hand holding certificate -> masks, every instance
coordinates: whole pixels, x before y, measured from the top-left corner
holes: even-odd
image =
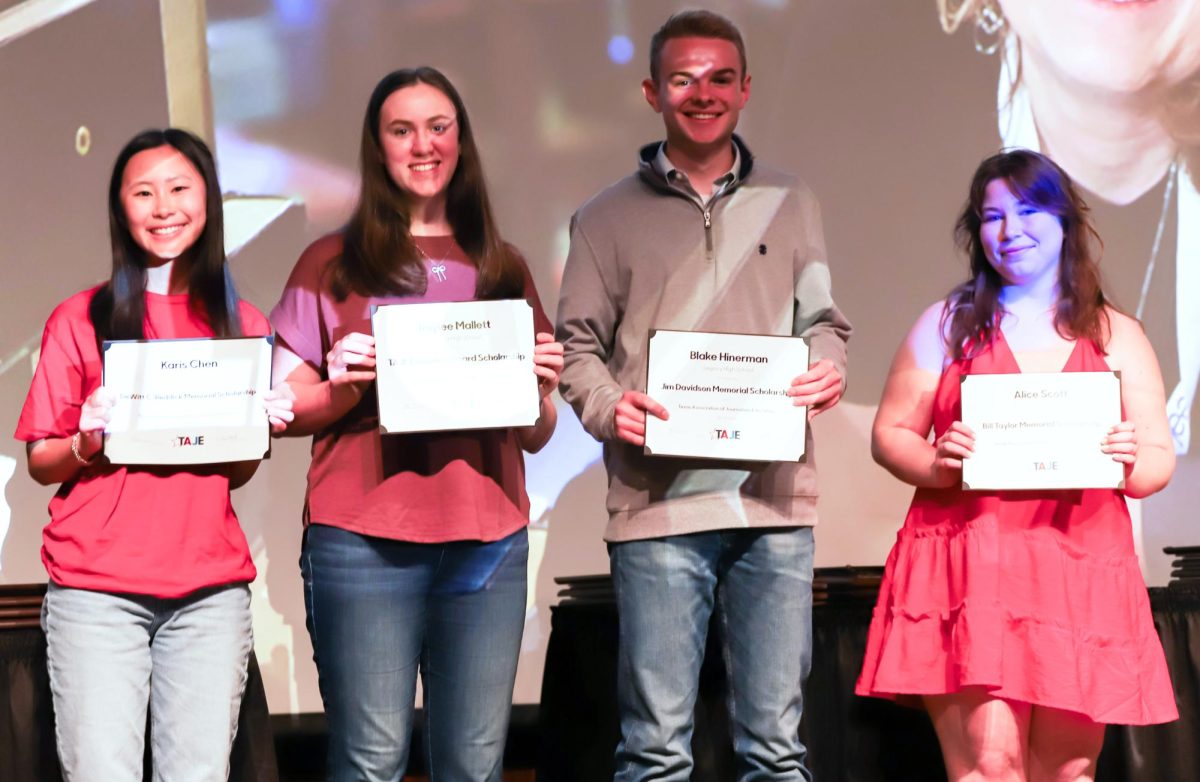
[[[524,299],[511,300],[389,305],[376,308],[371,321],[375,337],[377,385],[381,429],[385,433],[515,427],[532,425],[538,420],[541,399],[533,363],[534,337],[532,308]]]
[[[179,465],[240,461],[262,459],[269,449],[269,424],[262,400],[270,387],[271,337],[250,338],[113,341],[104,343],[104,385],[116,398],[105,433],[104,453],[115,464]]]
[[[759,461],[799,461],[805,453],[807,408],[795,406],[788,390],[797,374],[808,367],[808,346],[801,338],[656,330],[650,334],[647,394],[670,412],[667,420],[646,416],[645,448],[648,454]]]
[[[1116,372],[1066,372],[1062,373],[970,375],[961,378],[962,421],[975,431],[974,454],[963,461],[963,488],[975,490],[1122,488],[1125,468],[1100,448],[1110,429],[1121,420],[1120,381]]]

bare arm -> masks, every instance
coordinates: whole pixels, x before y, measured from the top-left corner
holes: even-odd
[[[353,333],[338,341],[330,351],[327,358],[328,379],[323,378],[319,369],[304,361],[291,350],[282,339],[276,339],[273,351],[273,383],[277,389],[285,382],[295,396],[292,406],[293,419],[284,432],[284,436],[308,436],[326,428],[347,414],[358,402],[375,376],[374,339],[368,335]]]
[[[941,488],[951,486],[961,480],[962,460],[970,455],[973,448],[973,435],[969,428],[957,421],[932,444],[927,438],[933,424],[933,401],[946,356],[940,325],[942,306],[940,301],[923,313],[895,355],[872,429],[872,453],[875,461],[901,480],[917,487]]]
[[[563,365],[563,346],[554,340],[553,334],[543,332],[535,335],[534,362],[534,370],[538,377],[538,389],[540,397],[539,417],[534,425],[517,429],[519,443],[524,450],[531,453],[537,453],[548,442],[556,426],[557,420],[557,410],[550,396],[557,386]]]
[[[82,405],[78,435],[61,438],[47,438],[27,444],[28,469],[31,476],[41,485],[52,485],[66,482],[75,478],[98,458],[103,445],[104,426],[108,423],[115,398],[108,390],[100,386]],[[227,477],[231,488],[237,488],[249,481],[259,467],[260,459],[235,462],[195,466],[189,469],[199,474],[221,474]],[[290,415],[290,402],[273,397],[264,401],[274,424]]]
[[[26,448],[29,474],[41,485],[54,485],[72,480],[85,469],[85,465],[76,458],[71,451],[72,437],[65,438],[47,438],[26,444]],[[99,437],[81,437],[78,449],[85,459],[91,460],[99,453],[100,447],[98,443]]]
[[[1109,313],[1112,332],[1108,347],[1110,367],[1121,371],[1121,396],[1124,420],[1110,431],[1101,448],[1125,466],[1125,495],[1135,498],[1144,498],[1162,489],[1170,479],[1175,465],[1175,457],[1165,410],[1165,394],[1160,370],[1153,350],[1140,325],[1132,319],[1117,313]]]
[[[28,471],[35,481],[43,485],[63,483],[73,479],[99,455],[103,445],[103,432],[111,417],[111,410],[116,401],[115,394],[100,385],[82,402],[78,427],[78,434],[61,438],[47,438],[27,444]]]

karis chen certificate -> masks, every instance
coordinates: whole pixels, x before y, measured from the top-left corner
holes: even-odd
[[[649,337],[647,394],[666,408],[670,416],[666,421],[647,415],[645,450],[647,454],[758,461],[799,461],[805,453],[807,408],[795,406],[786,392],[794,378],[808,370],[809,348],[802,338],[684,331],[654,330]]]
[[[269,424],[261,397],[270,387],[272,337],[126,341],[105,341],[103,356],[103,384],[118,397],[104,434],[104,455],[115,464],[172,465],[215,463],[261,459],[268,453],[270,441]]]
[[[963,488],[973,490],[1123,488],[1124,467],[1100,449],[1109,429],[1121,421],[1120,378],[1116,371],[1051,373],[967,375],[961,378],[962,421],[974,430],[975,446],[973,455],[963,461]]]
[[[380,428],[384,434],[394,433],[516,427],[535,424],[541,410],[533,364],[534,332],[532,308],[526,300],[512,300],[387,305],[376,307],[371,317],[376,349]]]

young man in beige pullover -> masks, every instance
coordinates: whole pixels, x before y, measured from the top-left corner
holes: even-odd
[[[734,130],[751,91],[741,36],[734,24],[710,11],[692,11],[672,16],[651,40],[651,76],[642,84],[646,100],[664,119],[667,140],[641,149],[638,172],[603,190],[580,208],[572,221],[571,246],[561,289],[557,333],[567,352],[560,389],[591,434],[603,443],[609,484],[607,535],[620,621],[618,684],[621,736],[616,758],[616,780],[689,780],[692,767],[690,746],[697,681],[711,615],[718,612],[728,670],[732,724],[741,780],[809,780],[804,747],[798,738],[803,683],[810,668],[812,554],[817,490],[810,433],[802,463],[737,462],[648,456],[643,453],[646,415],[668,418],[670,412],[646,395],[646,350],[652,328],[799,336],[810,341],[811,367],[798,367],[789,394],[812,415],[836,405],[844,388],[846,344],[851,328],[833,302],[817,201],[798,179],[759,165]]]

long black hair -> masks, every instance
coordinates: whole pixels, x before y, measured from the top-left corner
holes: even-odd
[[[438,70],[425,66],[389,72],[374,88],[365,111],[360,140],[361,187],[359,199],[344,230],[344,250],[332,267],[331,290],[341,300],[352,291],[365,296],[391,294],[421,294],[426,288],[425,270],[410,231],[410,196],[388,174],[380,137],[380,121],[383,104],[396,91],[422,83],[442,92],[455,106],[460,159],[447,188],[446,214],[455,238],[477,269],[476,295],[480,298],[502,298],[522,296],[524,280],[513,249],[499,237],[486,189],[482,165],[465,104],[452,83]]]
[[[145,251],[134,241],[121,197],[121,187],[125,170],[130,160],[138,153],[166,145],[180,152],[200,173],[206,189],[206,224],[195,243],[187,250],[189,307],[203,318],[216,336],[238,336],[242,334],[237,294],[229,270],[224,250],[222,195],[212,154],[204,142],[185,129],[167,128],[143,131],[128,142],[116,158],[109,183],[108,202],[112,258],[112,272],[109,281],[96,292],[89,307],[89,317],[98,339],[141,339],[145,337],[144,329],[147,258]]]

